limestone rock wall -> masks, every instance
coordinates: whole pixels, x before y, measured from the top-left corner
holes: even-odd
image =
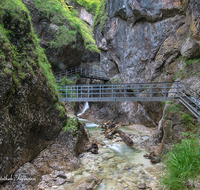
[[[154,0],[107,0],[107,4],[108,18],[103,30],[101,32],[99,24],[95,29],[95,37],[98,47],[101,51],[100,59],[102,68],[111,78],[116,79],[120,82],[125,83],[150,82],[172,82],[179,79],[176,75],[184,68],[182,61],[174,61],[178,58],[185,57],[189,59],[198,58],[200,54],[199,45],[199,21],[199,1],[161,0],[156,1]],[[128,118],[129,123],[138,121],[147,126],[154,124],[158,125],[163,113],[162,103],[143,103],[139,103],[142,108],[139,112],[137,108],[139,104],[135,104],[121,103],[119,107],[123,108],[122,114],[130,115]],[[195,84],[198,80],[199,76],[197,76],[195,80],[189,82]],[[143,116],[142,110],[145,109],[145,116]],[[139,119],[141,116],[150,119]],[[139,113],[135,114],[137,109]],[[127,118],[123,121],[127,122]],[[198,90],[197,86],[195,89]]]

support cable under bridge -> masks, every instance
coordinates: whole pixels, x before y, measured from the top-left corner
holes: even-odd
[[[61,86],[59,90],[60,90],[60,101],[77,102],[91,102],[124,101],[168,101],[179,100],[186,107],[200,120],[200,96],[198,92],[193,90],[185,84],[181,82],[167,83],[137,83],[115,84],[117,85],[112,84],[96,85],[77,85]]]

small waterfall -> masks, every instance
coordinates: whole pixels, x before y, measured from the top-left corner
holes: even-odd
[[[89,106],[88,102],[85,102],[82,112],[77,115],[78,116],[82,115],[88,108],[89,110]]]

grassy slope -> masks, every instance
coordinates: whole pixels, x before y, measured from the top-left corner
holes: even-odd
[[[77,17],[77,15],[76,10],[72,9],[73,10],[69,10],[64,0],[48,0],[44,1],[40,0],[33,0],[33,1],[35,5],[40,11],[44,13],[46,17],[50,19],[51,17],[52,22],[58,25],[59,29],[57,33],[57,38],[53,41],[51,43],[52,47],[58,48],[62,46],[63,45],[67,45],[71,43],[72,42],[76,42],[78,41],[77,36],[78,32],[82,37],[84,41],[85,48],[93,52],[97,52],[99,51],[96,45],[95,41],[93,37],[92,31],[85,22]],[[67,23],[70,26],[66,26]]]

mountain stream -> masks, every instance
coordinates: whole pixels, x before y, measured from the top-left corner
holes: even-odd
[[[132,147],[126,145],[118,135],[113,139],[106,139],[102,133],[100,128],[96,130],[95,129],[98,125],[94,123],[87,123],[88,121],[83,119],[79,119],[84,122],[91,136],[100,143],[98,154],[93,154],[89,152],[81,154],[79,157],[83,166],[77,170],[72,172],[66,173],[68,179],[72,179],[73,183],[72,184],[66,183],[58,188],[64,190],[73,190],[76,185],[81,179],[90,175],[94,173],[99,175],[104,179],[100,184],[95,190],[138,190],[138,186],[145,183],[147,187],[150,187],[154,190],[159,190],[158,185],[158,181],[162,173],[162,164],[152,164],[149,159],[142,156],[147,153],[145,150],[140,149],[138,145],[150,137],[150,133],[139,132],[127,127],[120,127],[120,130],[124,131],[127,134],[133,139],[134,143]]]

